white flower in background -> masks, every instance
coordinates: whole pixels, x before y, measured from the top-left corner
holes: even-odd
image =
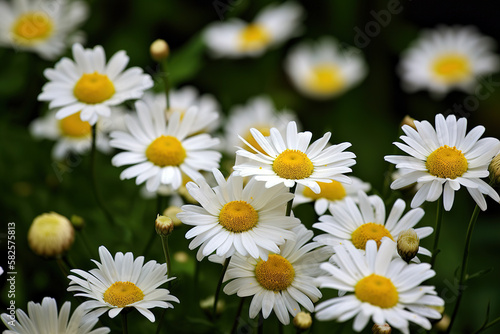
[[[405,174],[391,184],[391,189],[397,189],[405,187],[416,182],[420,186],[411,203],[412,208],[420,206],[424,201],[434,202],[443,195],[444,210],[449,211],[452,207],[455,193],[461,186],[465,186],[472,197],[482,210],[486,210],[487,206],[486,201],[483,195],[487,195],[497,202],[500,202],[500,197],[494,189],[481,179],[489,176],[488,167],[492,159],[500,151],[500,141],[491,137],[479,139],[486,129],[482,126],[477,126],[466,134],[467,126],[466,118],[457,119],[453,114],[445,119],[443,115],[439,114],[435,117],[435,128],[427,121],[415,121],[416,130],[405,124],[402,129],[406,135],[400,137],[405,143],[394,142],[395,145],[411,156],[386,156],[385,160],[396,165],[397,169],[404,168]]]
[[[225,151],[233,155],[241,144],[240,136],[242,137],[255,148],[264,153],[262,149],[251,134],[250,129],[254,128],[261,132],[265,137],[269,137],[271,128],[275,126],[282,134],[285,130],[287,125],[290,121],[298,122],[297,118],[293,112],[289,110],[285,110],[277,111],[270,97],[266,96],[259,96],[251,99],[244,105],[237,106],[231,109],[225,127]],[[246,144],[243,148],[253,152]]]
[[[301,310],[301,305],[311,313],[314,309],[314,304],[322,295],[313,279],[323,273],[320,269],[320,263],[328,258],[328,254],[314,242],[306,243],[313,237],[313,232],[308,230],[302,224],[292,229],[296,236],[295,240],[287,240],[280,248],[279,253],[268,255],[267,259],[256,259],[236,254],[231,260],[223,281],[231,280],[224,288],[224,292],[229,295],[236,294],[240,297],[253,296],[249,309],[249,317],[254,319],[262,309],[263,317],[267,319],[273,309],[280,322],[286,325],[290,322],[290,313],[294,318]]]
[[[352,172],[349,167],[355,164],[355,155],[350,152],[342,152],[352,144],[346,142],[326,147],[331,136],[330,131],[310,145],[312,133],[308,131],[298,133],[296,123],[292,121],[288,123],[286,134],[282,135],[277,128],[270,128],[270,135],[267,139],[261,132],[254,128],[251,129],[252,136],[263,150],[262,152],[255,148],[241,137],[244,143],[250,147],[255,153],[250,152],[244,149],[239,149],[236,153],[240,156],[250,159],[246,162],[233,167],[241,176],[254,176],[259,181],[265,181],[266,187],[271,187],[277,184],[282,183],[289,188],[299,184],[306,186],[316,193],[320,192],[319,182],[329,182],[333,180],[345,183],[351,183],[350,179],[342,173]]]
[[[1,318],[8,330],[3,331],[3,334],[105,334],[110,332],[110,329],[106,327],[95,329],[91,329],[98,323],[98,316],[92,314],[88,314],[87,304],[83,303],[75,309],[70,318],[70,313],[71,303],[66,301],[58,312],[56,300],[49,297],[44,297],[41,304],[32,302],[28,302],[28,315],[21,309],[16,310],[17,319],[13,319],[6,313],[1,314]]]
[[[264,183],[251,179],[245,186],[242,177],[233,174],[226,180],[219,170],[214,169],[213,173],[217,183],[217,187],[211,188],[203,178],[197,180],[197,184],[191,182],[186,185],[190,194],[200,203],[201,207],[193,205],[184,205],[181,212],[177,216],[185,225],[195,226],[186,233],[186,239],[194,238],[189,245],[190,250],[200,246],[196,257],[200,261],[205,257],[215,252],[218,257],[228,258],[236,253],[246,256],[266,259],[269,252],[279,253],[278,246],[284,243],[286,239],[295,238],[295,234],[290,230],[301,223],[297,218],[286,216],[285,213],[287,202],[294,197],[284,186],[278,185],[269,189],[265,187]]]
[[[427,89],[436,96],[441,96],[454,89],[472,92],[478,84],[478,77],[496,72],[499,67],[499,58],[493,51],[495,44],[494,40],[479,33],[475,27],[469,26],[464,27],[456,26],[452,27],[444,26],[438,26],[435,30],[425,30],[421,35],[403,54],[399,67],[399,71],[404,88],[411,92],[423,89]]]
[[[111,113],[110,107],[118,105],[127,100],[140,98],[145,90],[153,86],[153,82],[150,76],[146,74],[139,67],[133,67],[124,71],[129,59],[124,51],[119,51],[111,58],[107,64],[104,50],[101,46],[97,46],[92,49],[85,49],[79,44],[74,44],[72,50],[75,61],[63,57],[56,65],[54,69],[46,69],[43,74],[50,81],[44,85],[41,94],[37,97],[41,101],[50,101],[49,108],[59,108],[56,117],[60,119],[79,112],[82,120],[87,121],[92,125],[96,123],[99,117],[110,117]]]
[[[154,323],[156,317],[149,309],[154,307],[167,308],[173,308],[172,302],[180,302],[177,298],[171,295],[167,289],[157,288],[161,285],[174,279],[167,276],[167,264],[158,264],[154,259],[144,264],[144,256],[139,256],[134,260],[133,254],[129,252],[124,254],[120,252],[116,253],[114,259],[104,246],[99,246],[99,254],[101,262],[93,261],[99,269],[94,269],[88,272],[78,269],[70,270],[76,275],[69,275],[70,284],[67,290],[75,292],[75,296],[87,297],[94,300],[85,302],[87,309],[94,310],[91,314],[99,316],[108,311],[110,318],[115,318],[125,307],[133,307],[149,320]]]
[[[137,116],[126,116],[126,122],[129,132],[115,131],[111,133],[111,147],[127,150],[117,154],[112,160],[112,164],[116,166],[133,165],[123,171],[120,175],[121,179],[127,179],[136,178],[136,184],[146,183],[147,191],[156,192],[161,185],[169,185],[174,189],[178,189],[182,183],[182,172],[194,181],[202,176],[200,170],[210,171],[214,168],[219,167],[220,153],[209,149],[218,144],[219,140],[207,134],[201,134],[188,137],[199,113],[196,107],[191,108],[183,114],[174,111],[167,125],[164,108],[156,106],[151,107],[142,101],[135,102]]]
[[[367,68],[364,60],[361,51],[352,47],[343,47],[333,38],[324,37],[315,43],[304,42],[294,47],[290,52],[285,63],[285,69],[296,89],[306,96],[317,99],[328,99],[339,95],[359,83],[367,75]]]
[[[61,55],[69,45],[78,40],[83,40],[81,34],[72,35],[77,28],[87,19],[89,12],[87,3],[83,1],[74,1],[58,0],[57,2],[49,0],[14,0],[10,2],[0,1],[0,46],[8,46],[18,50],[23,50],[35,52],[45,59],[52,60]]]
[[[301,30],[299,26],[303,15],[303,9],[296,3],[289,2],[280,5],[272,4],[262,10],[255,18],[253,22],[249,23],[237,18],[230,19],[225,22],[219,22],[210,24],[204,32],[204,38],[205,42],[214,55],[220,57],[228,57],[235,58],[249,56],[257,57],[261,55],[270,48],[282,43],[288,39],[298,34]]]
[[[321,191],[317,194],[307,187],[301,186],[297,187],[293,204],[295,206],[305,203],[314,202],[314,207],[316,214],[323,215],[331,204],[336,203],[343,200],[347,197],[352,197],[356,202],[359,191],[367,192],[371,189],[371,185],[356,177],[350,176],[352,183],[350,184],[341,183],[337,181],[333,180],[329,183],[322,182],[318,182]]]
[[[444,306],[444,301],[436,295],[434,286],[419,285],[424,281],[436,275],[428,263],[414,264],[408,264],[401,259],[392,257],[396,248],[395,243],[386,238],[378,250],[376,242],[372,240],[368,241],[366,247],[366,256],[361,255],[358,249],[350,244],[335,247],[333,258],[334,265],[330,263],[322,263],[321,268],[330,274],[316,279],[321,288],[329,288],[348,293],[343,296],[324,301],[317,305],[315,310],[317,319],[324,321],[335,320],[339,322],[344,322],[354,317],[353,329],[359,332],[366,326],[370,319],[375,323],[381,325],[387,322],[391,327],[396,328],[405,334],[409,334],[409,321],[413,322],[427,330],[431,330],[431,322],[426,318],[435,319],[441,319],[441,314],[434,308]]]

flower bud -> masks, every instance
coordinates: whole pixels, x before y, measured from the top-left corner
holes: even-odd
[[[401,232],[397,240],[397,251],[403,260],[409,263],[416,255],[419,249],[419,238],[417,234],[414,229],[410,229]]]
[[[411,127],[416,130],[416,127],[414,123],[415,119],[411,117],[408,115],[406,115],[401,122],[400,126],[403,127],[401,126],[407,125]]]
[[[171,206],[164,210],[163,215],[171,219],[175,227],[176,226],[181,226],[182,224],[182,222],[177,218],[177,214],[181,212],[183,210],[179,207],[175,206]]]
[[[489,166],[490,177],[491,181],[495,184],[499,184],[500,182],[500,153],[493,158]]]
[[[151,56],[155,61],[160,62],[166,59],[169,55],[169,47],[165,40],[161,39],[157,39],[151,44],[150,48],[150,52]]]
[[[65,217],[54,212],[53,212],[40,215],[35,218],[28,232],[28,242],[31,249],[38,255],[46,257],[53,257],[61,255],[69,249],[73,243],[74,239],[74,229],[70,221]]]
[[[450,324],[451,319],[450,318],[448,315],[444,314],[442,318],[434,325],[434,328],[439,332],[446,332]]]
[[[70,220],[74,228],[79,231],[80,230],[82,230],[85,226],[85,222],[83,218],[77,215],[72,215]]]
[[[393,331],[392,330],[389,324],[385,323],[386,324],[380,325],[375,323],[372,328],[372,333],[375,334],[389,334]]]
[[[312,323],[312,318],[310,314],[310,313],[305,312],[301,311],[294,317],[293,322],[294,327],[298,329],[300,331],[304,331],[311,327]]]
[[[161,215],[158,214],[157,218],[155,222],[155,229],[157,233],[158,234],[162,236],[167,236],[171,234],[174,228],[174,225],[171,218]]]

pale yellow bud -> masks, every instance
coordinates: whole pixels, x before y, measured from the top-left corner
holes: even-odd
[[[74,240],[74,229],[70,221],[65,217],[54,212],[50,212],[37,216],[30,227],[28,233],[28,242],[31,249],[38,255],[46,257],[53,257],[61,255],[70,248]]]
[[[448,315],[444,314],[441,320],[437,322],[434,326],[435,329],[439,332],[446,332],[450,324],[450,318]]]
[[[490,178],[493,182],[495,184],[499,184],[500,182],[500,153],[493,158],[489,166]]]
[[[165,40],[161,39],[157,39],[151,44],[150,48],[150,52],[151,56],[155,61],[160,62],[166,59],[169,55],[169,47]]]
[[[164,210],[163,215],[169,217],[172,221],[174,225],[174,226],[178,226],[182,225],[182,222],[177,218],[177,214],[181,212],[182,211],[180,207],[175,206],[171,206]]]
[[[158,234],[162,236],[167,236],[171,234],[174,228],[174,224],[170,218],[162,215],[158,215],[156,220],[155,223],[155,229],[157,233]]]
[[[386,323],[382,325],[376,324],[374,324],[372,328],[372,333],[375,334],[389,334],[393,331],[392,330],[389,324]]]
[[[409,262],[415,257],[419,249],[419,238],[417,234],[414,229],[410,229],[401,232],[397,240],[397,251],[398,253],[404,261]]]
[[[403,125],[407,125],[411,127],[416,130],[416,127],[414,121],[416,120],[408,115],[406,115],[403,119],[400,125],[402,127]]]
[[[208,314],[211,314],[215,298],[214,296],[211,296],[201,300],[199,304],[201,309]],[[224,301],[219,299],[217,302],[216,309],[216,314],[220,314],[224,311],[225,307],[225,303]]]
[[[301,311],[294,317],[293,321],[293,325],[299,330],[303,331],[311,327],[312,323],[312,318],[310,313],[305,312]]]

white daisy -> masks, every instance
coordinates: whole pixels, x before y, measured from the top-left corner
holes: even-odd
[[[167,125],[164,108],[156,106],[151,107],[139,100],[135,104],[138,117],[126,116],[126,124],[130,133],[116,131],[111,133],[111,146],[128,151],[117,154],[112,160],[112,164],[116,166],[133,165],[122,172],[120,178],[125,179],[136,178],[136,184],[146,183],[147,190],[153,192],[157,190],[160,185],[171,185],[173,189],[178,189],[182,183],[182,173],[195,180],[201,177],[200,170],[208,171],[219,166],[221,156],[219,152],[208,150],[218,144],[219,140],[207,134],[201,134],[189,137],[188,136],[199,113],[196,107],[192,107],[183,115],[179,112],[174,112]]]
[[[243,176],[253,176],[260,181],[266,181],[266,187],[271,187],[282,182],[287,187],[292,187],[299,183],[312,189],[315,193],[319,193],[321,189],[317,182],[329,182],[333,180],[345,183],[350,183],[350,179],[341,173],[351,172],[350,166],[355,164],[355,155],[350,152],[342,152],[352,145],[347,142],[325,148],[331,135],[329,131],[321,138],[309,145],[312,135],[309,131],[298,133],[296,123],[292,121],[288,123],[286,134],[286,143],[278,129],[271,128],[269,137],[265,138],[261,132],[254,128],[251,129],[252,135],[264,152],[258,150],[240,136],[244,143],[250,147],[255,153],[250,152],[244,149],[239,149],[236,154],[251,159],[246,163],[234,166],[234,170]]]
[[[476,126],[466,136],[467,121],[465,117],[458,120],[452,114],[445,119],[443,115],[439,114],[435,116],[436,129],[427,121],[415,122],[417,130],[406,125],[401,128],[407,134],[400,137],[406,144],[395,142],[396,146],[412,156],[385,156],[386,161],[396,164],[396,168],[404,168],[407,172],[391,184],[391,189],[398,189],[416,182],[421,186],[411,202],[412,207],[418,207],[426,200],[430,202],[436,201],[443,193],[443,201],[445,210],[449,211],[453,205],[454,194],[461,186],[465,186],[480,208],[485,211],[487,207],[483,194],[488,195],[496,201],[500,202],[500,198],[496,191],[481,179],[489,175],[488,167],[492,159],[500,150],[500,142],[494,138],[487,138],[479,139],[486,129],[482,126]]]
[[[284,132],[289,121],[298,121],[294,113],[289,110],[285,110],[277,111],[270,97],[262,95],[251,99],[244,105],[237,106],[231,109],[225,127],[225,149],[229,154],[234,154],[237,146],[241,145],[240,135],[255,148],[264,153],[251,134],[250,129],[255,128],[261,132],[267,138],[270,134],[270,129],[273,127],[277,128],[280,132]],[[244,146],[244,149],[251,150],[248,146]]]
[[[353,329],[358,332],[363,329],[371,318],[374,323],[381,324],[387,323],[405,334],[409,334],[409,320],[428,330],[432,329],[431,324],[427,318],[438,319],[442,316],[434,307],[444,305],[444,300],[437,296],[433,286],[419,285],[424,281],[434,276],[434,272],[427,263],[417,264],[408,264],[399,258],[392,259],[392,255],[395,251],[395,243],[386,238],[377,252],[377,243],[372,240],[368,241],[366,247],[366,256],[362,256],[357,248],[350,244],[335,247],[334,261],[336,266],[329,263],[323,263],[320,267],[330,274],[316,279],[322,288],[330,288],[349,293],[340,297],[330,299],[317,305],[315,311],[317,320],[336,320],[341,323],[354,317]]]
[[[95,309],[91,314],[99,316],[108,311],[109,317],[114,318],[126,307],[133,307],[153,323],[156,317],[149,309],[154,307],[167,308],[173,308],[172,302],[180,302],[175,296],[170,295],[169,290],[157,288],[161,285],[174,279],[167,276],[167,264],[158,264],[154,259],[144,264],[144,256],[139,256],[134,260],[133,254],[129,252],[124,254],[120,252],[116,253],[114,259],[104,246],[99,246],[99,254],[101,262],[92,261],[99,267],[88,272],[78,269],[70,270],[76,275],[69,275],[70,284],[67,290],[76,292],[75,296],[87,297],[94,300],[85,302],[88,309]]]
[[[279,44],[296,35],[301,31],[299,26],[303,13],[302,8],[296,3],[289,2],[280,5],[272,4],[262,10],[251,24],[236,18],[233,18],[224,22],[211,23],[204,32],[204,38],[205,42],[214,55],[220,57],[228,57],[235,58],[249,56],[257,57],[261,55],[270,48]]]
[[[0,46],[9,46],[15,49],[30,51],[37,53],[43,58],[48,60],[52,60],[62,54],[68,45],[83,39],[81,34],[71,36],[77,27],[81,25],[87,18],[89,13],[88,6],[84,1],[75,1],[59,0],[56,2],[49,0],[15,0],[10,3],[4,1],[0,1]]]
[[[236,253],[246,256],[267,259],[267,252],[279,252],[278,246],[284,243],[286,239],[294,238],[295,236],[291,229],[301,222],[296,218],[285,216],[286,203],[294,197],[281,184],[266,190],[263,183],[251,179],[245,186],[242,177],[233,174],[226,180],[219,170],[214,169],[213,173],[218,185],[212,189],[204,179],[198,179],[196,184],[192,182],[187,184],[188,192],[203,206],[185,205],[181,207],[183,211],[176,216],[185,224],[195,226],[185,234],[187,239],[194,238],[189,245],[190,250],[200,246],[197,256],[198,260],[215,252],[217,256],[227,258]]]
[[[74,44],[72,49],[75,62],[65,57],[56,64],[54,69],[45,69],[44,74],[50,81],[43,86],[43,92],[37,97],[41,101],[50,101],[49,108],[60,108],[55,116],[60,119],[81,111],[81,119],[93,125],[97,122],[98,117],[109,117],[111,113],[110,108],[127,100],[140,98],[145,90],[153,86],[153,82],[150,76],[143,73],[142,69],[134,67],[124,71],[129,59],[124,51],[119,51],[111,58],[107,64],[104,50],[101,46],[97,46],[92,49],[85,49],[79,44]]]
[[[262,308],[264,318],[268,317],[273,309],[280,322],[286,325],[290,322],[290,313],[293,317],[302,310],[299,304],[309,311],[313,313],[315,302],[322,296],[313,279],[321,274],[320,263],[328,258],[328,254],[314,242],[306,243],[313,237],[313,232],[308,230],[301,224],[292,230],[296,235],[296,240],[288,240],[280,246],[279,253],[269,254],[266,259],[247,257],[237,254],[231,260],[223,281],[232,280],[224,288],[224,292],[229,295],[236,294],[240,297],[253,296],[249,310],[249,317],[254,319]]]
[[[75,309],[70,318],[70,314],[71,302],[65,302],[58,313],[56,300],[49,297],[44,297],[41,304],[32,302],[28,302],[28,315],[21,309],[16,309],[17,318],[11,315],[5,313],[0,316],[8,330],[3,331],[3,334],[77,334],[103,334],[111,332],[109,328],[105,327],[92,330],[98,321],[97,315],[88,314],[87,304],[83,303]]]
[[[499,57],[493,51],[495,44],[493,39],[483,36],[472,26],[463,27],[457,26],[452,27],[444,26],[439,26],[434,30],[426,30],[421,35],[403,54],[399,66],[399,70],[403,83],[403,87],[409,91],[416,91],[422,89],[427,89],[438,96],[443,95],[453,89],[459,89],[471,93],[477,85],[478,76],[483,76],[497,71],[499,67]]]
[[[361,51],[352,47],[347,47],[340,46],[336,40],[328,37],[324,37],[315,44],[304,42],[294,47],[290,52],[285,63],[285,69],[295,87],[306,96],[317,99],[328,99],[339,95],[359,83],[367,75],[367,68],[362,56]]]
[[[352,197],[347,197],[344,201],[332,204],[330,207],[331,215],[324,215],[319,218],[319,221],[312,226],[326,233],[316,236],[314,240],[322,244],[332,248],[340,244],[351,243],[358,249],[364,250],[368,240],[374,240],[379,247],[382,240],[385,236],[396,242],[398,238],[399,234],[404,231],[414,227],[421,219],[424,215],[424,210],[420,208],[413,209],[402,216],[406,206],[405,202],[400,199],[396,200],[387,218],[384,201],[378,196],[374,195],[369,197],[363,192],[359,190],[357,204]],[[414,229],[420,240],[433,233],[433,227],[421,227]],[[425,248],[419,247],[419,254],[430,256],[432,254]]]
[[[368,183],[364,182],[359,178],[351,176],[350,178],[352,182],[351,184],[344,184],[334,180],[330,183],[318,182],[321,191],[317,194],[312,191],[309,188],[302,186],[297,187],[293,204],[294,206],[305,203],[314,202],[314,208],[317,215],[323,215],[331,204],[336,203],[343,200],[347,197],[351,197],[355,200],[357,200],[358,191],[368,192],[372,186]]]

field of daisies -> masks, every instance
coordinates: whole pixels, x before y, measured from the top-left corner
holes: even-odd
[[[493,8],[445,0],[441,9],[429,1],[325,1],[317,2],[246,0],[182,1],[0,0],[0,212],[2,217],[0,275],[1,332],[7,334],[198,333],[498,333],[500,329],[499,249],[500,177],[500,78],[499,27]]]

